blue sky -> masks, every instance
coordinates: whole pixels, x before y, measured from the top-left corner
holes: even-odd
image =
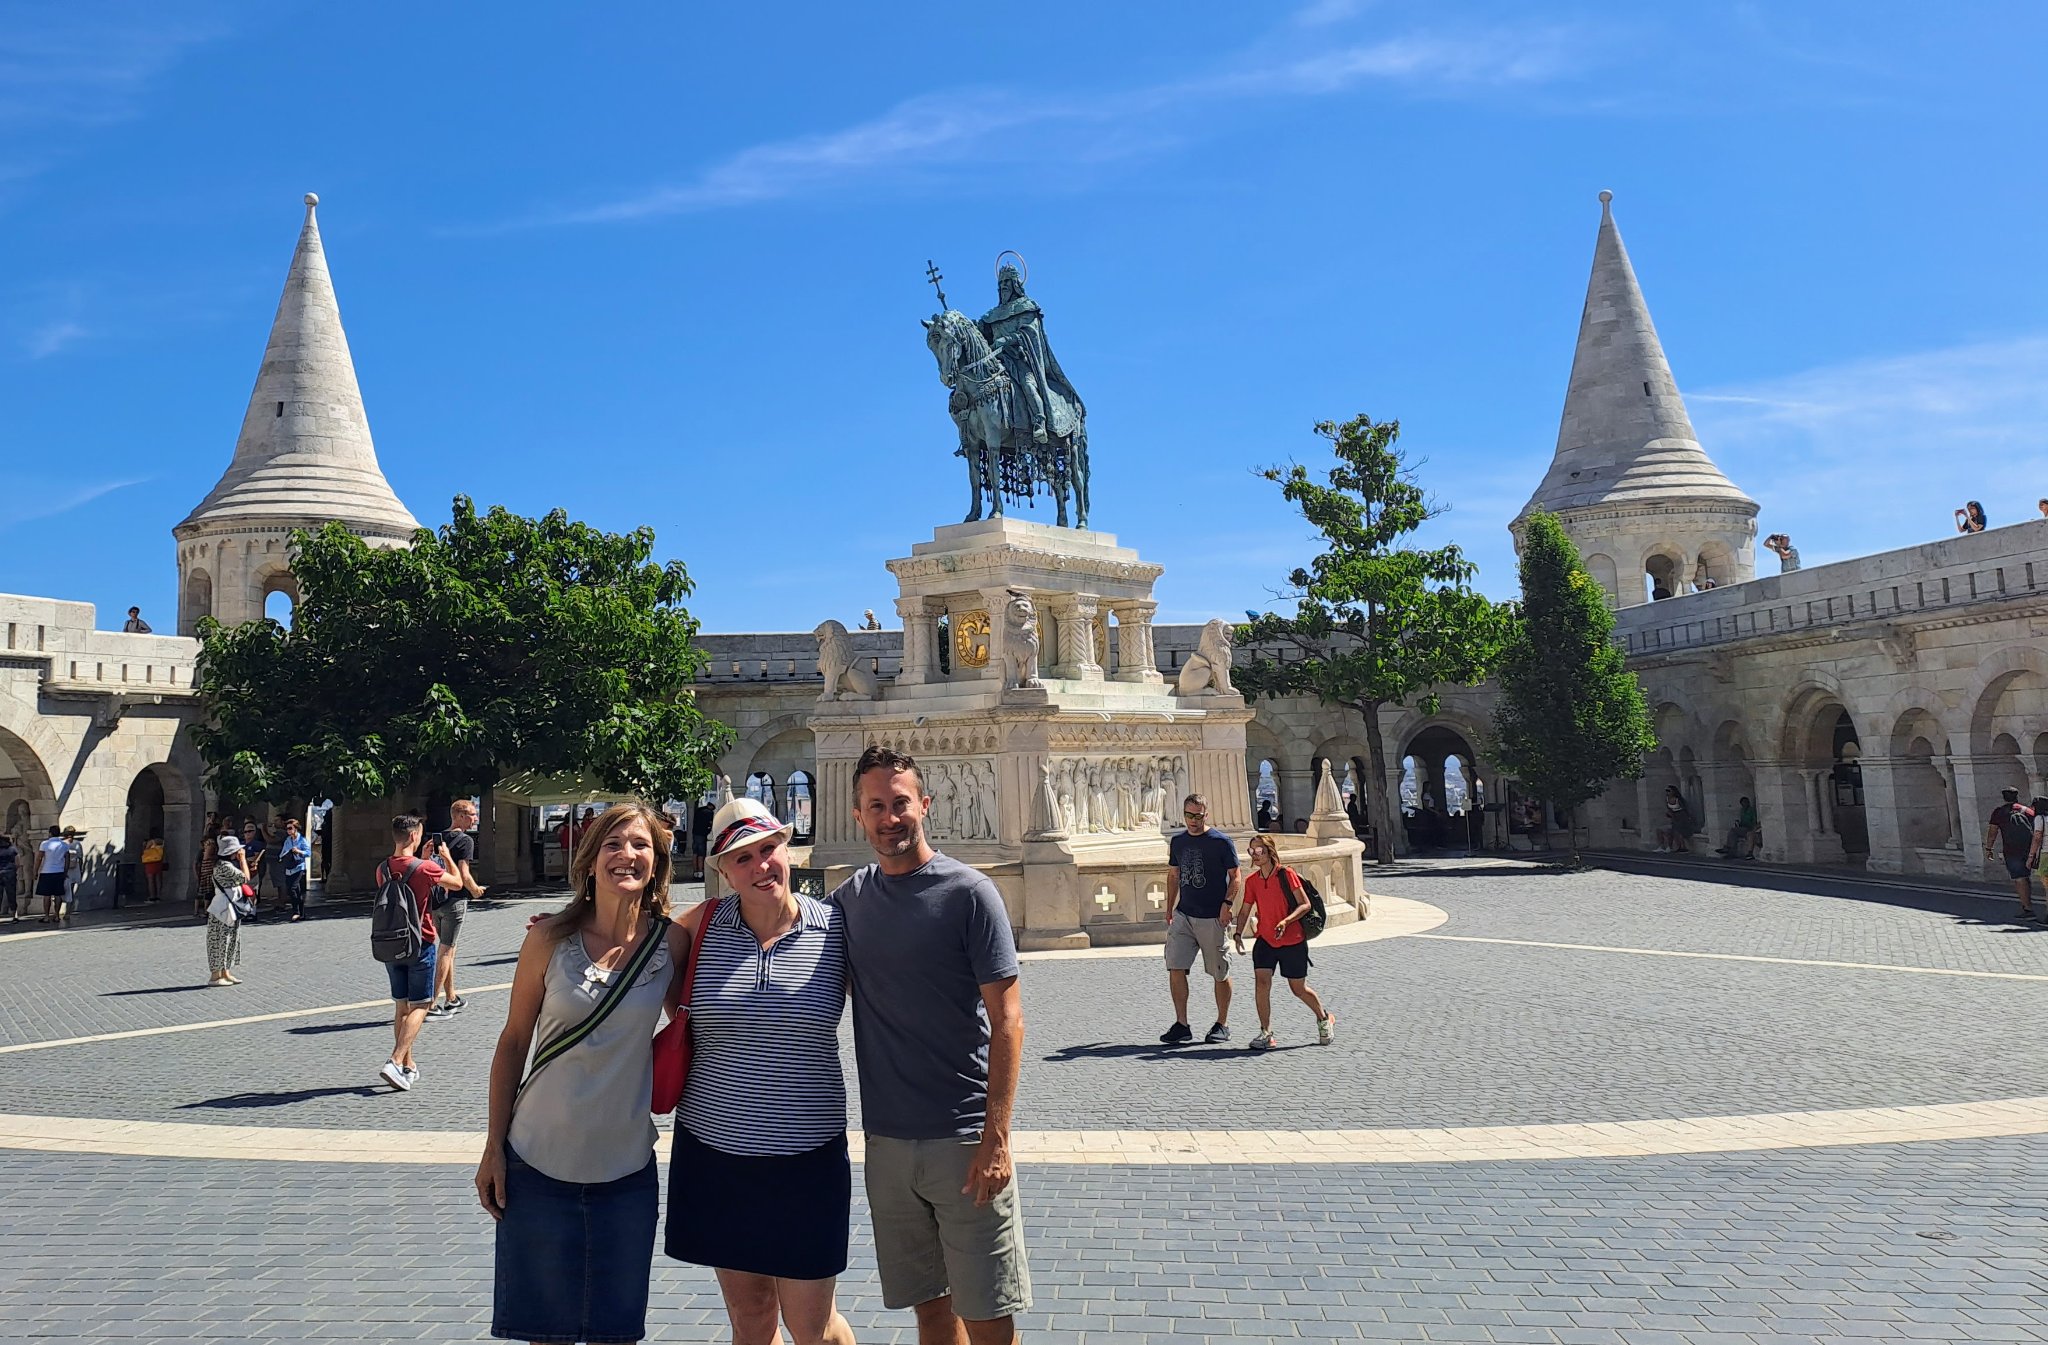
[[[935,259],[958,308],[992,304],[995,255],[1022,251],[1057,354],[1089,405],[1095,523],[1163,565],[1161,620],[1193,620],[1259,605],[1313,543],[1256,466],[1316,454],[1315,420],[1399,417],[1425,484],[1450,508],[1428,531],[1463,543],[1496,596],[1515,588],[1507,522],[1539,479],[1552,448],[1605,187],[1706,448],[1813,563],[1943,536],[1964,497],[2013,523],[2048,489],[2048,269],[2043,268],[2042,5],[1107,4],[1018,6],[334,5],[187,3],[0,6],[0,439],[10,462],[0,514],[0,590],[95,601],[105,625],[134,601],[168,629],[175,590],[171,529],[227,465],[309,189],[322,195],[322,229],[385,472],[423,521],[444,520],[453,494],[623,528],[649,522],[700,583],[693,607],[712,630],[797,629],[873,606],[894,624],[886,561],[962,514],[966,485],[919,320],[934,309],[921,273]]]

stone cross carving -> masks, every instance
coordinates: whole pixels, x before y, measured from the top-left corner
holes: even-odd
[[[1106,915],[1116,904],[1117,900],[1116,895],[1106,883],[1100,886],[1092,898]]]
[[[1165,891],[1155,880],[1148,888],[1145,895],[1145,899],[1154,910],[1162,909],[1165,901]]]

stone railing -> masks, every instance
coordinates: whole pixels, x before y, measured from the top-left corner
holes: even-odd
[[[749,683],[819,683],[817,641],[809,631],[699,635],[694,642],[710,659],[697,678],[699,684],[730,685]],[[901,669],[903,632],[899,630],[848,631],[857,653],[870,661],[870,668],[882,679],[893,679]]]
[[[2048,520],[2041,520],[1702,591],[1617,611],[1615,638],[1630,656],[1645,656],[1762,638],[1791,637],[1857,625],[1915,619],[1943,611],[2029,598],[2048,604]]]
[[[93,604],[0,594],[0,660],[42,663],[45,681],[55,689],[101,690],[189,694],[193,689],[198,642],[186,637],[96,630]]]

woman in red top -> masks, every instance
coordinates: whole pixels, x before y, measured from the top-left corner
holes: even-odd
[[[1271,1050],[1278,1044],[1271,1026],[1271,984],[1276,969],[1287,980],[1290,991],[1316,1015],[1319,1044],[1328,1045],[1334,1040],[1334,1015],[1328,1012],[1306,979],[1310,962],[1305,935],[1298,922],[1311,909],[1308,897],[1291,870],[1281,870],[1270,837],[1255,834],[1247,844],[1255,869],[1244,885],[1245,897],[1232,933],[1236,951],[1242,956],[1245,927],[1255,912],[1258,923],[1253,959],[1256,1003],[1261,1029],[1248,1045],[1253,1050]]]

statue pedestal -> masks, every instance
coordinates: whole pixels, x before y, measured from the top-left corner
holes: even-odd
[[[1250,710],[1234,692],[1179,695],[1159,675],[1151,639],[1152,586],[1162,571],[1105,534],[1000,518],[943,528],[888,567],[898,578],[906,630],[903,672],[874,699],[820,699],[812,718],[819,774],[813,865],[847,871],[872,857],[854,821],[853,765],[869,744],[884,743],[917,758],[933,801],[926,832],[936,847],[989,873],[1004,896],[1022,948],[1163,941],[1167,837],[1179,827],[1182,798],[1195,791],[1208,797],[1213,825],[1242,839],[1252,827],[1243,753]],[[1031,637],[1015,601],[1021,595],[1036,623],[1035,685],[1015,686]],[[1059,814],[1054,827],[1032,832],[1043,767]]]

